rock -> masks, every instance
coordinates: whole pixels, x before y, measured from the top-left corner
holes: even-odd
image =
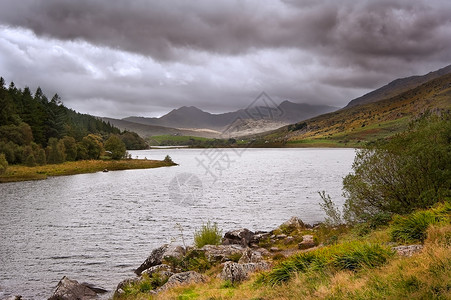
[[[65,275],[60,281],[57,286],[55,291],[49,300],[76,300],[81,299],[79,300],[97,299],[97,293],[89,287],[85,285],[78,283],[78,281],[69,279]]]
[[[240,264],[233,262],[226,262],[222,271],[220,274],[220,278],[224,280],[228,280],[232,282],[232,283],[244,281],[248,278],[249,274],[258,271],[262,270],[266,270],[270,268],[269,264],[265,262]]]
[[[109,291],[100,287],[98,287],[90,283],[83,282],[82,285],[83,285],[89,288],[98,294],[103,294],[108,292]]]
[[[304,249],[308,249],[316,246],[313,235],[305,235],[303,236],[302,237],[302,243],[301,241],[298,245],[299,249],[304,250]]]
[[[251,242],[251,243],[256,244],[263,240],[268,240],[272,234],[269,232],[268,232],[259,231],[255,233]],[[251,245],[252,247],[252,244]]]
[[[225,233],[222,243],[224,245],[229,245],[236,244],[240,245],[244,247],[248,247],[249,246],[251,241],[252,241],[255,234],[251,231],[247,229],[243,228]]]
[[[157,289],[157,293],[158,292],[164,291],[179,285],[183,285],[195,283],[202,283],[206,281],[206,280],[205,276],[198,273],[194,271],[187,271],[189,272],[185,272],[172,275],[169,279],[164,285]]]
[[[122,281],[118,284],[116,288],[115,293],[120,294],[124,293],[124,288],[128,285],[132,284],[137,283],[143,278],[140,277],[137,277],[133,278],[129,278]]]
[[[173,275],[172,271],[171,273],[171,268],[170,266],[165,264],[160,264],[162,265],[157,265],[149,268],[143,271],[142,271],[141,275],[146,274],[150,277],[154,274],[156,273],[160,273],[165,276],[169,277]]]
[[[22,300],[22,296],[20,295],[14,295],[16,296],[11,296],[4,298],[1,299],[3,300]]]
[[[288,236],[285,234],[279,234],[278,236],[277,234],[275,238],[278,239],[284,239]]]
[[[238,245],[204,245],[200,250],[205,252],[205,255],[209,261],[218,262],[222,262],[229,261],[231,256],[237,255],[239,254],[241,255],[245,250],[244,248]]]
[[[293,238],[295,237],[289,236],[286,238],[285,237],[284,244],[289,244],[293,242],[294,242],[295,239]]]
[[[272,252],[277,252],[281,250],[277,247],[271,247],[270,250]]]
[[[279,229],[283,231],[284,232],[290,232],[290,233],[296,230],[301,230],[305,228],[305,224],[297,217],[292,216],[290,219],[279,226]]]
[[[393,246],[392,250],[396,251],[398,255],[410,257],[411,256],[414,254],[421,252],[422,248],[423,250],[423,245],[416,244],[418,245],[410,245],[406,246],[406,245],[394,247]]]
[[[185,249],[183,247],[175,245],[170,245],[166,244],[162,246],[153,250],[149,256],[140,267],[135,270],[136,275],[141,275],[142,271],[154,266],[162,264],[163,260],[172,257],[178,258],[179,259],[183,257],[185,253]]]
[[[262,255],[260,252],[256,251],[254,251],[248,248],[248,249],[245,250],[242,255],[238,262],[238,263],[242,264],[249,263],[257,263],[262,261]]]

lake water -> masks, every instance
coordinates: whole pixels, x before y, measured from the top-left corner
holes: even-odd
[[[297,216],[309,224],[323,220],[324,216],[318,204],[320,200],[317,192],[325,189],[340,205],[345,200],[341,198],[342,177],[349,173],[355,153],[353,149],[156,149],[141,151],[130,151],[133,158],[163,159],[168,153],[179,166],[154,169],[105,172],[50,178],[48,180],[0,184],[0,299],[9,295],[19,294],[28,299],[46,299],[51,295],[59,280],[65,275],[80,282],[88,282],[112,290],[123,279],[134,276],[133,272],[146,258],[152,249],[166,243],[192,244],[194,230],[210,220],[216,222],[223,231],[245,227],[252,230],[271,230],[293,216]]]

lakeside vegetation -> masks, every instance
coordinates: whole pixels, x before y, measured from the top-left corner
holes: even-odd
[[[205,282],[182,285],[152,295],[151,290],[156,289],[166,282],[155,274],[130,283],[121,295],[115,295],[115,299],[401,299],[451,299],[451,117],[449,113],[428,114],[409,124],[407,130],[389,139],[370,144],[358,151],[353,166],[353,172],[344,179],[346,201],[341,212],[325,192],[321,192],[322,206],[327,215],[325,223],[312,227],[293,228],[281,226],[270,232],[271,236],[284,238],[273,240],[269,238],[260,240],[257,247],[268,249],[264,259],[271,264],[270,270],[257,272],[243,282],[232,282],[218,278],[223,266],[209,259],[204,252],[193,249],[181,259],[168,262],[172,267],[200,272],[206,277]],[[217,244],[219,229],[207,222],[196,234],[196,245]],[[311,235],[316,247],[304,251],[299,243],[307,235]],[[413,252],[404,254],[393,247],[413,245]],[[240,257],[230,257],[231,261],[239,262]]]
[[[15,165],[9,166],[5,173],[0,174],[0,183],[8,182],[34,180],[40,180],[45,179],[50,176],[59,176],[80,174],[97,172],[106,170],[111,171],[119,170],[140,169],[154,168],[177,165],[169,158],[162,161],[158,160],[131,159],[117,160],[87,160],[70,162],[66,162],[59,164],[52,164],[41,166],[30,167],[21,165]]]

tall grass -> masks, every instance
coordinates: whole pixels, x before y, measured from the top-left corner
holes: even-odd
[[[389,248],[376,244],[372,244],[361,242],[349,242],[342,244],[334,245],[318,249],[313,251],[300,253],[282,262],[271,271],[269,273],[263,274],[258,278],[257,282],[272,285],[278,285],[291,279],[299,273],[318,272],[325,272],[329,271],[333,273],[342,270],[348,270],[353,271],[364,268],[371,268],[378,267],[386,263],[393,253]]]
[[[393,241],[407,243],[424,242],[427,236],[427,230],[430,225],[449,223],[451,215],[451,204],[448,202],[438,205],[434,208],[429,210],[424,210],[418,211],[406,216],[396,216],[393,218],[393,222],[391,226],[391,237]]]
[[[209,221],[208,220],[207,224],[202,225],[200,229],[195,231],[194,236],[194,243],[197,248],[201,248],[205,245],[219,245],[221,241],[222,237],[222,232],[223,231],[218,228],[217,223],[213,223],[213,224]]]

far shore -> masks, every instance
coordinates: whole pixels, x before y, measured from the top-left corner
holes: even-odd
[[[176,163],[157,160],[135,159],[126,159],[122,160],[86,160],[71,162],[66,162],[59,164],[49,164],[41,166],[28,167],[21,165],[10,165],[4,174],[0,175],[0,183],[36,180],[42,180],[47,178],[50,176],[59,176],[72,175],[105,171],[125,170],[134,169],[142,169],[164,167],[177,165]]]

